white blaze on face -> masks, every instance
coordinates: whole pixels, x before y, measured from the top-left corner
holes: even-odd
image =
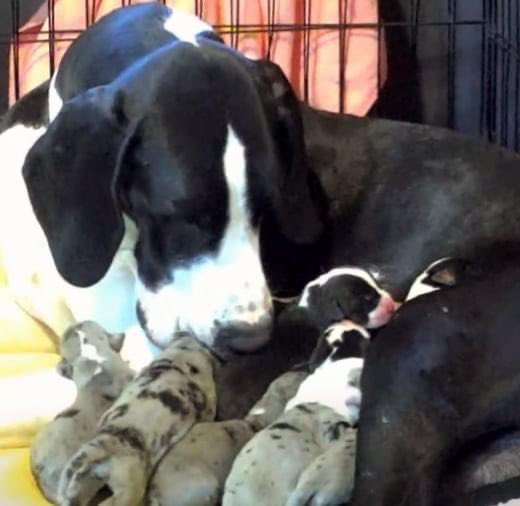
[[[197,45],[196,36],[202,32],[213,31],[213,28],[198,17],[178,9],[173,9],[171,15],[165,20],[164,29],[183,41],[190,42],[195,45]]]
[[[270,314],[272,303],[260,260],[258,231],[251,228],[247,198],[247,184],[245,148],[230,126],[224,157],[224,170],[228,193],[228,222],[217,252],[199,258],[187,267],[172,269],[173,282],[151,292],[140,282],[138,286],[138,299],[146,320],[146,326],[153,340],[160,346],[166,346],[171,339],[173,332],[181,330],[193,332],[196,337],[209,346],[213,344],[217,330],[228,323],[241,322],[254,325]]]

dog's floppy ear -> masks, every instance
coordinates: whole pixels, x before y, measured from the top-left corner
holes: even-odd
[[[123,148],[128,129],[128,120],[124,113],[124,95],[107,87],[100,87],[90,90],[66,103],[45,134],[37,141],[28,154],[23,169],[23,173],[31,203],[37,218],[45,234],[58,271],[67,282],[80,287],[90,286],[100,280],[108,269],[124,233],[123,218],[114,195],[114,185],[120,152]]]
[[[256,82],[266,109],[273,134],[278,156],[282,165],[279,183],[273,192],[274,208],[283,231],[287,238],[295,243],[308,244],[317,240],[323,231],[322,213],[320,211],[319,197],[321,190],[318,179],[309,168],[307,161],[302,120],[298,100],[289,82],[278,65],[266,60],[251,61]]]

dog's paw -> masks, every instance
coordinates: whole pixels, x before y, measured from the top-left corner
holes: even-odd
[[[109,497],[99,504],[103,506],[137,506],[141,504],[145,493],[147,470],[147,462],[144,458],[142,452],[127,441],[123,442],[119,437],[103,434],[84,445],[78,451],[70,460],[61,475],[58,494],[58,503],[62,506],[77,506],[90,505],[103,489],[109,490]]]

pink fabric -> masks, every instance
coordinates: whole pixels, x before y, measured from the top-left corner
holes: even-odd
[[[325,0],[310,2],[299,0],[281,0],[272,3],[277,7],[269,19],[267,0],[249,0],[245,3],[234,0],[205,0],[201,16],[211,24],[217,26],[227,42],[234,44],[247,55],[254,58],[267,56],[270,44],[270,57],[283,68],[300,98],[304,98],[304,85],[306,72],[308,76],[308,100],[311,105],[326,110],[337,111],[341,109],[340,90],[340,71],[343,67],[344,85],[343,111],[364,116],[377,98],[378,90],[386,77],[386,56],[382,42],[378,44],[378,31],[374,28],[351,28],[342,32],[334,27],[323,27],[311,30],[307,40],[303,30],[276,31],[271,38],[265,29],[265,25],[302,25],[306,22],[312,25],[333,25],[343,22],[357,24],[374,24],[378,18],[377,0]],[[20,94],[25,94],[50,76],[48,32],[49,22],[45,5],[22,29],[20,37],[21,46],[17,54],[20,79]],[[87,14],[82,0],[55,0],[54,30],[61,30],[56,39],[54,61],[59,62],[71,39],[87,25]],[[89,24],[122,4],[121,0],[91,0],[88,15]],[[194,0],[170,0],[166,4],[194,13]],[[14,50],[12,47],[11,58],[10,103],[14,103]],[[248,24],[254,28],[261,26],[260,33],[246,32]],[[304,64],[306,47],[309,55],[307,70]],[[304,12],[305,3],[312,5],[312,12]],[[339,49],[343,49],[344,58],[342,67]],[[241,34],[233,31],[237,25],[241,26]],[[236,12],[236,4],[241,5],[241,12]],[[135,0],[131,3],[139,3],[147,0]],[[232,4],[235,8],[232,20]]]

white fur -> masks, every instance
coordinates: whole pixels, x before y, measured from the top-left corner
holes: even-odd
[[[131,327],[125,332],[125,336],[120,354],[122,358],[134,372],[138,373],[158,356],[161,350],[150,341],[141,327],[137,324]]]
[[[361,392],[359,386],[359,379],[364,360],[360,358],[348,358],[332,362],[327,360],[302,382],[295,397],[289,400],[286,406],[286,411],[300,404],[315,402],[329,407],[345,418],[351,425],[355,425],[358,421],[361,402]]]
[[[56,70],[49,84],[48,100],[49,122],[52,122],[56,117],[60,111],[63,105],[63,101],[59,95],[56,86],[56,82],[57,72]]]
[[[245,148],[230,126],[224,157],[224,168],[229,197],[229,220],[222,241],[216,254],[203,256],[189,266],[174,269],[172,273],[173,284],[164,285],[154,292],[148,290],[138,282],[138,298],[146,319],[147,328],[156,343],[161,346],[167,345],[174,330],[185,330],[193,332],[198,339],[212,346],[219,325],[235,321],[256,324],[271,310],[272,303],[260,260],[258,232],[251,228],[248,214]]]
[[[358,332],[366,339],[370,339],[371,336],[365,328],[349,320],[344,320],[344,321],[331,325],[325,332],[325,337],[327,342],[330,346],[334,348],[336,344],[340,345],[343,339],[342,337],[344,332],[348,332],[353,330]]]
[[[190,42],[195,45],[198,45],[196,37],[199,33],[207,31],[213,31],[212,27],[197,17],[181,10],[177,9],[173,9],[171,15],[165,20],[164,29],[183,41]]]
[[[446,257],[438,260],[434,262],[417,277],[413,283],[409,291],[405,301],[409,301],[421,295],[433,292],[439,290],[439,288],[424,283],[424,281],[428,276],[428,271],[440,263],[450,259],[450,257]]]

